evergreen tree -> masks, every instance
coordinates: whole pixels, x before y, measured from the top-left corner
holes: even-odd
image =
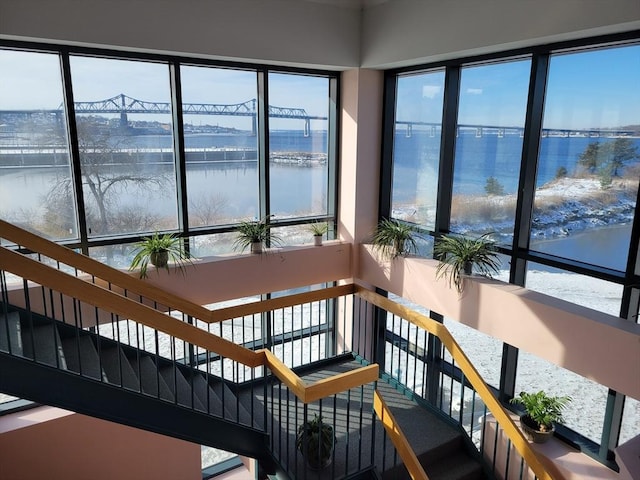
[[[489,195],[501,196],[505,194],[503,185],[494,177],[492,176],[487,178],[485,186],[485,192]]]

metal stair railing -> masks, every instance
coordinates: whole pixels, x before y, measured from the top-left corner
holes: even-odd
[[[372,305],[401,318],[418,330],[414,333],[417,340],[417,331],[429,333],[437,337],[462,372],[461,383],[463,387],[467,385],[472,387],[473,400],[478,396],[484,404],[486,411],[491,412],[501,430],[495,435],[492,466],[495,470],[499,446],[497,440],[498,434],[506,438],[506,466],[501,478],[528,478],[529,470],[540,480],[564,480],[564,476],[554,464],[536,453],[531,447],[521,431],[515,424],[509,412],[502,406],[448,330],[444,325],[372,291],[359,287],[355,295],[365,303],[357,308],[366,312]],[[440,375],[440,384],[438,390],[441,400],[444,387],[443,380],[447,375],[451,380],[450,395],[452,396],[454,388],[453,367],[440,365],[445,374]],[[425,355],[427,348],[426,336],[422,342],[417,341],[411,345],[414,357]],[[406,352],[408,359],[410,342],[408,332],[407,336],[399,335],[397,341],[401,350]],[[428,365],[418,365],[417,361],[413,367],[416,371],[420,369],[419,375],[426,376]],[[513,461],[510,466],[509,456],[513,450],[521,457],[521,462]],[[472,424],[468,433],[470,437],[474,435]],[[451,411],[451,402],[449,415],[455,419]],[[464,389],[462,389],[462,400],[464,400]],[[462,411],[460,411],[460,421],[462,418]]]

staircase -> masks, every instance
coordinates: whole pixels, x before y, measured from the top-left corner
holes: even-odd
[[[245,389],[243,393],[249,400],[236,395],[235,386],[212,374],[116,341],[105,336],[35,314],[6,307],[0,302],[0,391],[19,397],[170,436],[256,458],[265,472],[274,471],[274,465],[267,446],[268,437],[263,428],[264,411],[254,411],[251,389]]]
[[[299,454],[295,454],[295,433],[304,420],[304,406],[296,400],[287,387],[278,382],[269,384],[266,396],[258,394],[259,401],[267,403],[269,414],[266,430],[271,433],[271,447],[275,457],[286,467],[287,473],[283,478],[331,479],[336,478],[365,478],[359,476],[362,465],[374,464],[376,472],[383,479],[410,479],[404,465],[399,465],[393,446],[385,438],[381,424],[372,418],[373,385],[365,385],[362,390],[356,389],[338,394],[335,399],[326,399],[316,405],[308,405],[307,418],[311,419],[316,414],[320,414],[326,422],[334,426],[336,437],[335,454],[331,465],[320,471],[305,469],[304,458]],[[425,470],[430,480],[472,480],[490,478],[486,476],[479,460],[469,453],[463,432],[445,420],[441,414],[421,406],[384,381],[379,379],[375,388],[381,393]],[[352,358],[338,363],[327,363],[324,367],[300,376],[304,381],[311,382],[345,372],[363,366]]]

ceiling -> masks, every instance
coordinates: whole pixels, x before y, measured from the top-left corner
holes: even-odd
[[[329,4],[345,8],[356,9],[360,9],[369,7],[388,2],[393,0],[298,0],[303,1],[318,3]]]

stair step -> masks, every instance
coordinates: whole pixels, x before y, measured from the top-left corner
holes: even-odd
[[[425,464],[424,468],[430,480],[478,480],[484,478],[484,474],[481,465],[467,454],[465,450],[460,450],[444,457],[432,464]]]
[[[67,337],[62,339],[62,345],[68,370],[99,380],[102,380],[104,376],[100,364],[100,360],[95,346],[90,336],[84,333],[79,333],[79,337]]]
[[[176,391],[177,403],[184,406],[196,408],[197,410],[204,411],[206,410],[200,399],[195,395],[193,394],[193,390],[190,384],[180,370],[174,365],[169,365],[160,368],[160,374],[170,388]]]
[[[14,310],[5,314],[0,312],[0,351],[10,352],[15,355],[23,355],[23,347],[22,343],[20,314]]]
[[[173,401],[174,399],[174,395],[165,381],[159,373],[155,363],[149,355],[143,354],[138,358],[140,378],[143,393],[159,397],[166,400]]]
[[[136,391],[140,391],[140,384],[136,374],[133,369],[127,357],[119,346],[107,346],[103,344],[101,351],[102,364],[108,382],[117,385]]]
[[[67,369],[66,363],[60,337],[57,329],[53,323],[47,323],[39,325],[34,325],[31,329],[22,328],[22,339],[24,350],[24,356],[31,358],[38,362],[47,364],[51,366]]]

